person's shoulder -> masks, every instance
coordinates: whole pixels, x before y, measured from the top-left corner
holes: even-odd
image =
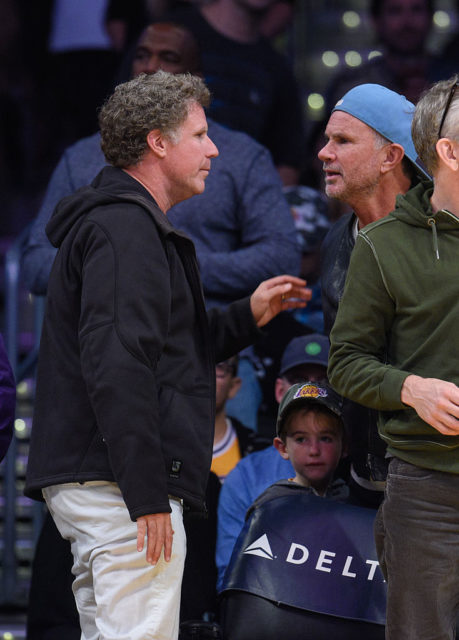
[[[328,234],[328,235],[333,236],[342,234],[346,230],[351,228],[355,220],[355,214],[351,212],[352,213],[346,213],[340,216],[332,225]]]
[[[85,156],[88,154],[96,154],[105,164],[105,160],[100,146],[101,140],[100,133],[98,132],[90,136],[82,138],[71,145],[63,152],[68,156],[74,157],[77,156]]]
[[[254,510],[258,509],[268,502],[281,498],[307,494],[312,496],[313,492],[310,487],[305,487],[290,479],[282,479],[275,482],[268,487],[255,499],[247,513],[246,519],[248,518]]]
[[[398,222],[396,217],[390,214],[389,215],[374,221],[365,226],[364,228],[359,230],[359,235],[367,240],[372,242],[378,238],[381,233],[385,235],[387,232],[393,225],[393,224]]]
[[[100,145],[100,134],[97,133],[93,135],[79,140],[67,148],[62,155],[60,163],[60,172],[64,167],[73,189],[89,184],[100,171],[107,164]]]
[[[263,468],[269,463],[269,460],[275,460],[282,459],[277,451],[274,446],[270,446],[270,447],[254,453],[249,457],[241,461],[239,464],[242,464],[245,460],[245,464],[246,468],[251,467],[255,469],[258,467]]]
[[[86,205],[93,204],[88,217],[88,222],[95,223],[105,227],[112,238],[116,235],[141,237],[146,230],[153,230],[159,227],[166,233],[174,229],[151,196],[141,184],[121,169],[107,165],[99,172],[90,185],[82,188],[75,193],[75,198],[84,201]],[[71,197],[67,200],[71,202]]]
[[[272,468],[272,461],[276,461],[280,457],[277,451],[272,445],[267,448],[254,452],[240,460],[236,466],[227,477],[225,481],[225,486],[237,477],[243,476],[248,477],[258,476],[260,472],[265,472],[267,468]]]
[[[255,507],[258,506],[269,499],[285,495],[290,495],[291,489],[295,490],[295,488],[301,486],[286,477],[285,479],[278,480],[266,488],[254,502],[253,506]]]
[[[355,213],[346,213],[338,218],[331,226],[325,237],[321,248],[321,252],[324,253],[339,240],[345,236],[352,237],[352,229],[355,219]]]
[[[120,241],[127,243],[129,237],[145,238],[147,229],[154,228],[151,221],[151,216],[147,215],[142,200],[136,201],[135,194],[140,191],[139,187],[133,179],[124,172],[113,167],[104,167],[89,184],[83,185],[74,192],[60,200],[46,226],[46,231],[53,245],[60,246],[72,228],[77,241],[86,241],[90,235],[102,233],[112,244]],[[145,192],[150,199],[153,207],[154,203],[149,195]]]

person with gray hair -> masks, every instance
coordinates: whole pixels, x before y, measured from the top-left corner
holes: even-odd
[[[109,637],[117,640],[176,639],[178,635],[180,592],[186,544],[182,514],[184,504],[195,510],[203,510],[205,489],[211,463],[215,402],[215,362],[224,360],[257,339],[261,328],[282,310],[304,306],[310,295],[303,280],[284,274],[261,283],[251,296],[235,302],[226,309],[206,312],[193,241],[173,227],[166,215],[171,206],[204,190],[205,181],[218,150],[208,135],[204,109],[209,94],[202,80],[187,74],[172,75],[161,71],[153,75],[142,75],[118,87],[100,111],[101,143],[111,166],[103,168],[91,184],[61,201],[47,225],[47,234],[58,251],[50,275],[38,364],[33,431],[30,447],[25,492],[31,498],[45,501],[62,537],[70,541],[73,555],[74,593],[84,640]]]
[[[212,171],[206,180],[206,189],[202,194],[179,203],[169,210],[168,217],[172,224],[190,236],[195,245],[207,307],[224,306],[251,293],[262,280],[285,273],[300,275],[300,250],[296,239],[295,226],[288,204],[282,192],[281,183],[268,150],[247,135],[224,127],[207,118],[209,134],[221,153],[212,163]],[[83,139],[65,150],[51,177],[38,213],[29,230],[21,261],[21,273],[27,289],[37,296],[46,294],[49,275],[56,250],[50,243],[45,231],[46,224],[59,200],[74,193],[78,188],[89,184],[106,164],[100,145],[100,132]],[[173,73],[191,73],[199,76],[201,68],[198,45],[191,33],[184,28],[168,22],[156,22],[148,26],[139,38],[132,63],[126,62],[126,80],[143,72],[152,74],[160,69]],[[220,216],[214,215],[217,208]]]
[[[175,144],[179,141],[179,127],[185,120],[190,102],[195,102],[204,107],[208,107],[210,100],[210,93],[199,76],[188,74],[175,75],[162,72],[156,78],[151,74],[140,74],[129,82],[116,86],[112,97],[102,108],[99,115],[99,123],[101,135],[101,147],[107,162],[116,167],[123,168],[137,164],[143,158],[147,145],[147,136],[151,130],[158,129]],[[130,116],[125,119],[124,114]]]
[[[339,393],[379,412],[378,426],[390,459],[385,498],[378,512],[375,531],[379,558],[388,583],[388,597],[386,637],[392,640],[453,639],[459,607],[459,366],[459,82],[457,76],[432,86],[420,100],[413,115],[412,136],[416,151],[433,176],[433,183],[424,181],[397,198],[395,211],[360,230],[351,259],[344,292],[332,332],[329,371],[330,382]]]

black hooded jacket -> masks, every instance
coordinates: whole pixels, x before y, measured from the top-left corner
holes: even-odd
[[[48,224],[47,233],[53,245],[59,248],[50,277],[38,366],[36,399],[25,494],[41,500],[41,488],[56,484],[100,480],[117,481],[132,519],[146,514],[170,511],[168,495],[178,496],[194,508],[202,508],[212,453],[215,395],[215,361],[225,360],[259,336],[247,299],[233,303],[225,312],[214,310],[206,314],[193,242],[183,233],[173,228],[144,187],[122,170],[106,166],[90,186],[61,201]]]

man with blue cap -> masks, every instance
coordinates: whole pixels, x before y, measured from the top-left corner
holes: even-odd
[[[358,230],[370,223],[387,215],[394,207],[397,194],[404,193],[421,177],[429,177],[420,163],[411,138],[411,124],[415,105],[399,94],[380,85],[372,84],[362,84],[350,90],[335,105],[325,131],[328,141],[317,155],[322,162],[325,178],[325,191],[328,197],[340,200],[352,208],[353,213],[342,216],[329,233],[322,246],[322,293],[324,300],[325,330],[329,333],[333,325],[343,288],[350,257]]]
[[[321,276],[325,331],[329,334],[334,323],[342,294],[351,255],[359,229],[389,214],[395,207],[396,195],[407,192],[413,184],[428,176],[417,156],[411,136],[411,125],[415,106],[403,96],[383,86],[375,84],[361,84],[348,91],[333,109],[325,131],[327,142],[318,155],[323,164],[326,194],[347,204],[354,212],[342,216],[331,229],[323,243],[321,254]],[[345,403],[345,419],[351,428],[352,483],[361,501],[376,507],[382,498],[386,471],[384,456],[385,448],[377,434],[375,413],[352,403]]]

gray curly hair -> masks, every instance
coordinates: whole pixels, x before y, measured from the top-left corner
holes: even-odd
[[[192,103],[197,103],[204,107],[209,106],[210,94],[202,79],[190,74],[173,74],[158,70],[155,74],[141,74],[128,82],[118,85],[102,107],[99,113],[99,124],[101,136],[101,147],[107,162],[116,167],[124,168],[138,164],[147,149],[147,136],[150,131],[158,129],[175,144],[178,140],[178,130],[187,117],[189,108]]]
[[[414,145],[419,157],[432,176],[438,165],[438,158],[436,150],[436,144],[440,136],[459,141],[459,87],[456,91],[450,103],[446,117],[439,133],[440,123],[445,111],[450,93],[458,82],[459,78],[457,74],[448,80],[435,83],[425,92],[417,104],[415,110],[412,123],[412,137]]]

